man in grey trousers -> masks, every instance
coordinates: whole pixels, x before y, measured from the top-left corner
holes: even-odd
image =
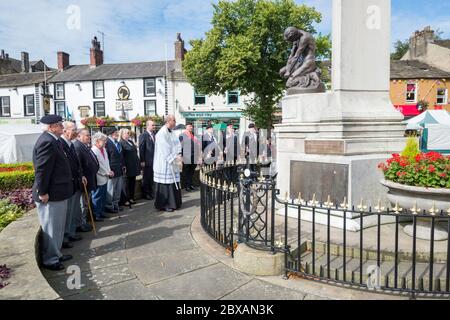
[[[40,247],[40,253],[43,266],[50,270],[59,271],[64,269],[62,262],[72,259],[71,255],[63,255],[61,251],[64,235],[68,200],[74,194],[70,161],[59,138],[63,134],[62,117],[55,115],[44,116],[41,121],[44,127],[44,132],[38,139],[33,150],[33,161],[35,173],[35,181],[33,187],[33,199],[36,203],[40,223],[42,230],[42,235]]]
[[[123,176],[125,172],[125,164],[124,160],[122,147],[118,141],[119,134],[117,128],[108,128],[105,132],[108,136],[107,142],[105,146],[108,156],[110,167],[114,174],[113,178],[109,179],[107,189],[107,197],[105,207],[106,211],[110,213],[119,213],[119,204],[122,190],[123,186]]]
[[[72,174],[72,181],[74,190],[74,194],[68,201],[68,206],[66,220],[64,241],[63,244],[63,248],[72,248],[73,246],[72,242],[81,241],[82,237],[76,234],[77,223],[81,214],[81,208],[80,203],[81,193],[84,185],[86,185],[86,179],[83,175],[81,164],[72,141],[77,137],[77,128],[75,123],[69,121],[63,122],[63,133],[60,140],[67,155],[70,161],[70,165]]]

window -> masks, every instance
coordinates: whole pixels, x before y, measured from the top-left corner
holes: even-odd
[[[34,116],[35,114],[35,106],[34,95],[28,95],[24,96],[24,115],[27,116]]]
[[[105,102],[94,102],[94,113],[96,117],[105,117],[106,115],[105,106]]]
[[[104,82],[102,81],[94,81],[94,98],[98,99],[99,98],[105,98],[104,91]]]
[[[66,107],[65,102],[56,102],[55,105],[55,114],[60,116],[64,118],[66,118]]]
[[[144,103],[145,110],[145,115],[148,116],[152,116],[156,115],[156,101],[154,100],[146,100]]]
[[[154,78],[150,78],[148,79],[144,79],[144,96],[155,96],[156,94],[156,87],[155,80]]]
[[[65,90],[64,83],[56,83],[55,86],[55,99],[58,100],[64,100],[65,98]]]
[[[446,105],[447,103],[447,89],[443,88],[439,88],[438,90],[437,88],[437,105]]]
[[[239,91],[229,91],[227,94],[227,104],[230,105],[235,105],[239,104]]]
[[[0,97],[0,117],[10,117],[11,115],[10,102],[10,98],[8,97]]]
[[[194,95],[194,105],[206,105],[206,96],[197,92],[195,92]]]
[[[415,83],[408,83],[407,85],[406,102],[409,103],[416,103],[417,101],[417,84]]]

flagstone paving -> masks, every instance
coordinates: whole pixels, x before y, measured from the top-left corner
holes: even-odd
[[[141,202],[117,216],[97,225],[98,233],[96,237],[91,233],[83,234],[84,239],[76,243],[74,249],[64,250],[64,254],[74,255],[74,260],[66,263],[66,267],[77,266],[81,269],[81,287],[74,289],[69,289],[68,283],[74,283],[66,272],[58,272],[42,271],[49,283],[62,299],[73,300],[109,299],[120,300],[138,299],[153,300],[167,299],[174,300],[270,300],[274,299],[291,300],[332,299],[398,299],[398,296],[381,295],[325,285],[304,280],[284,280],[280,277],[257,277],[244,274],[233,268],[232,258],[201,229],[199,221],[200,204],[199,193],[184,194],[183,209],[172,213],[159,212],[154,209],[153,202]]]

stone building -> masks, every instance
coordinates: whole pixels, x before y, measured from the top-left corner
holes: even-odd
[[[430,27],[426,27],[424,30],[415,32],[410,39],[410,43],[409,50],[401,60],[391,62],[391,88],[390,92],[391,100],[395,107],[403,113],[406,118],[412,117],[417,115],[424,111],[424,102],[428,105],[427,109],[443,109],[450,111],[449,95],[450,85],[450,40],[437,40],[434,32]]]

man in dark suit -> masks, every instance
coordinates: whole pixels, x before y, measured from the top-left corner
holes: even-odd
[[[148,200],[154,200],[154,189],[153,168],[155,145],[156,138],[155,135],[155,124],[152,120],[148,120],[146,124],[146,129],[144,133],[139,137],[139,153],[141,164],[142,169],[143,167],[143,176],[142,187],[143,197]]]
[[[89,199],[91,199],[91,194],[97,187],[97,173],[99,169],[99,163],[89,146],[91,139],[90,133],[88,129],[83,129],[78,132],[78,138],[73,142],[75,150],[78,156],[82,170],[87,182],[86,187]],[[83,188],[80,200],[80,205],[81,211],[79,216],[74,216],[74,223],[77,232],[88,232],[92,231],[92,226],[87,223],[88,205]]]
[[[233,166],[226,169],[225,174],[226,178],[230,181],[237,181],[237,169],[235,166],[238,158],[239,152],[238,154],[239,147],[238,136],[236,135],[233,123],[229,123],[226,130],[223,134],[224,152],[224,162],[228,162],[233,164]]]
[[[108,136],[107,142],[105,146],[108,156],[110,167],[114,174],[113,178],[109,179],[107,189],[107,196],[105,208],[107,212],[112,213],[118,213],[120,209],[119,204],[122,192],[123,184],[123,177],[125,170],[125,164],[124,160],[122,147],[118,141],[118,137],[119,137],[117,128],[109,128],[105,131]]]
[[[76,228],[73,217],[81,215],[80,211],[81,211],[80,203],[81,191],[86,183],[86,179],[83,175],[81,165],[72,141],[77,137],[77,131],[76,124],[72,122],[68,121],[63,123],[63,133],[60,138],[59,138],[70,161],[74,194],[68,201],[68,207],[67,211],[65,233],[64,237],[63,248],[72,248],[73,246],[71,242],[79,241],[83,238],[76,234]]]
[[[199,142],[193,133],[193,123],[186,123],[186,130],[180,135],[179,139],[182,147],[183,163],[183,169],[182,174],[184,185],[184,187],[187,192],[196,191],[193,185],[193,178],[197,164],[196,160],[200,154],[199,146]]]
[[[33,187],[33,199],[36,203],[40,222],[42,229],[42,235],[40,249],[43,266],[49,270],[59,271],[64,269],[62,262],[72,259],[70,255],[62,256],[61,249],[64,236],[68,199],[73,196],[74,191],[70,161],[59,138],[63,134],[62,117],[54,115],[49,115],[42,118],[41,122],[44,126],[44,133],[40,136],[35,145],[33,151],[33,162],[35,173],[35,181]]]
[[[205,160],[205,164],[209,165],[215,163],[217,159],[216,158],[216,149],[218,148],[218,144],[215,137],[214,136],[214,130],[212,125],[208,125],[206,129],[206,131],[202,138],[202,147],[203,155]]]
[[[249,130],[244,134],[244,138],[245,156],[250,165],[250,169],[253,171],[257,170],[256,169],[256,164],[259,158],[259,137],[255,124],[253,124],[253,123],[248,126]]]

